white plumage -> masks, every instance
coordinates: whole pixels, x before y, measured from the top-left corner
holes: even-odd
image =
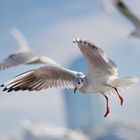
[[[42,54],[34,51],[29,48],[28,45],[27,41],[25,37],[23,35],[17,28],[13,28],[11,31],[12,36],[13,36],[17,43],[19,47],[19,48],[16,52],[16,53],[11,54],[6,58],[1,61],[0,62],[0,70],[16,66],[23,64],[40,64],[53,65],[58,66],[58,63],[57,63],[50,58],[45,55]]]
[[[83,72],[78,72],[63,68],[59,66],[46,66],[31,70],[21,74],[17,76],[11,80],[1,86],[6,88],[2,89],[8,91],[8,92],[13,91],[23,90],[27,90],[31,91],[36,90],[36,91],[40,90],[54,87],[59,88],[70,88],[74,89],[74,94],[78,88],[82,93],[88,94],[86,93],[100,93],[105,96],[106,100],[106,112],[104,116],[106,117],[109,113],[108,98],[107,96],[109,92],[112,92],[117,93],[118,97],[119,95],[121,106],[123,103],[123,98],[119,93],[121,89],[132,85],[138,81],[138,78],[134,77],[127,77],[119,78],[118,76],[116,64],[111,60],[107,58],[105,54],[101,48],[97,47],[92,43],[86,40],[78,39],[80,38],[74,38],[73,42],[78,44],[79,47],[86,60],[88,67],[88,73],[86,74],[81,73]]]

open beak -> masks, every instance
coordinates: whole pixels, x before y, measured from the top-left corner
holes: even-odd
[[[76,93],[77,89],[75,86],[74,91],[74,95]]]

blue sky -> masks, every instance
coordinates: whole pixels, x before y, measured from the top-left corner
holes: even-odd
[[[5,0],[0,0],[0,47],[0,59],[4,58],[12,52],[16,51],[17,44],[10,34],[11,28],[16,27],[24,34],[28,41],[29,45],[32,49],[46,54],[64,66],[69,67],[70,63],[76,59],[82,56],[78,48],[72,42],[73,37],[80,37],[91,41],[102,48],[106,53],[119,67],[119,76],[124,76],[133,75],[140,76],[140,40],[128,37],[132,29],[133,31],[133,26],[114,9],[112,13],[105,13],[99,0],[75,0],[67,1],[63,0],[59,1],[53,0],[46,0],[42,1],[34,0],[15,0],[11,1]],[[58,125],[62,124],[65,125],[63,113],[63,103],[62,101],[63,95],[60,90],[52,89],[48,89],[50,90],[39,92],[43,94],[35,94],[26,92],[22,92],[9,94],[3,93],[0,98],[0,112],[1,116],[0,121],[0,132],[11,133],[15,123],[19,126],[24,119],[34,118],[34,121],[38,121],[53,120]],[[139,86],[135,86],[135,87],[123,93],[125,99],[124,106],[120,107],[118,99],[115,95],[110,97],[111,114],[106,120],[105,122],[132,120],[138,121],[140,116],[139,112],[135,111],[139,109]],[[18,66],[20,67],[11,68],[0,72],[1,82],[2,83],[14,76],[20,73],[38,66]],[[126,0],[126,2],[133,9],[136,14],[140,14],[138,3],[140,3],[138,0],[133,1],[132,6],[130,0]],[[58,113],[57,121],[54,116]],[[51,107],[54,101],[56,104]],[[54,112],[50,112],[53,108]],[[6,121],[8,125],[5,125]],[[7,132],[7,128],[9,128],[8,132]]]
[[[16,26],[20,26],[23,28],[29,29],[29,31],[32,29],[37,28],[40,26],[44,26],[52,24],[56,24],[56,22],[60,22],[64,20],[65,20],[79,16],[84,16],[91,12],[90,11],[94,12],[98,8],[96,7],[93,9],[92,5],[97,5],[97,2],[91,1],[86,1],[86,2],[82,0],[83,1],[77,0],[78,1],[71,0],[73,1],[67,1],[61,0],[58,2],[55,0],[49,1],[51,0],[36,1],[38,0],[25,1],[21,1],[15,0],[11,2],[7,1],[1,1],[1,6],[0,4],[1,12],[0,17],[1,15],[3,25],[8,28],[9,27],[11,27],[11,25]]]

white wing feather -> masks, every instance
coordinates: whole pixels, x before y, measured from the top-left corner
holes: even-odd
[[[17,76],[11,80],[2,85],[2,86],[6,87],[4,88],[4,92],[6,89],[8,92],[12,91],[25,90],[29,90],[29,91],[46,89],[50,87],[63,88],[73,88],[75,87],[73,81],[75,78],[79,77],[79,73],[75,71],[70,71],[70,70],[59,67],[50,66],[46,66],[44,67],[40,67],[40,68],[29,71],[28,71]],[[81,73],[80,74],[81,76]]]
[[[116,65],[113,61],[106,57],[106,56],[102,49],[96,46],[92,43],[86,40],[82,40],[78,38],[76,38],[72,41],[75,42],[77,42],[80,49],[83,54],[84,55],[87,62],[89,71],[88,74],[90,74],[90,76],[95,77],[102,75],[102,76],[105,75],[112,75],[117,76],[117,69]]]

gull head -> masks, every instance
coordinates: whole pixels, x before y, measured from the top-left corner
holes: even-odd
[[[81,88],[83,86],[83,82],[84,82],[82,78],[75,78],[73,82],[74,86],[75,86],[74,91],[75,94],[77,90],[77,89]]]

